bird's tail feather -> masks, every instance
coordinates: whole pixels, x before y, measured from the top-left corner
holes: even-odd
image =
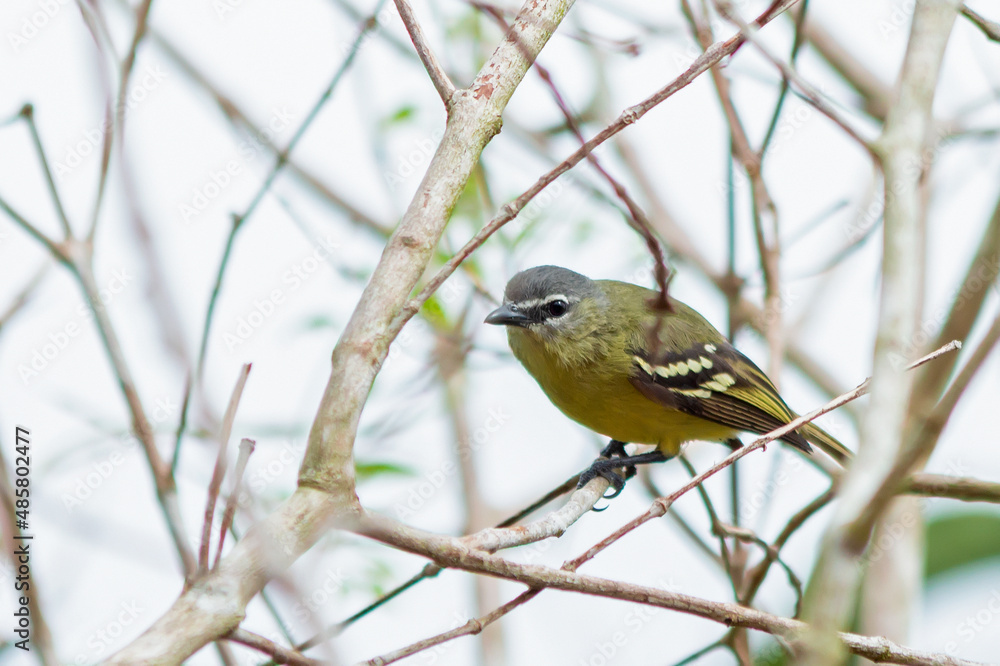
[[[809,441],[817,446],[833,458],[842,465],[845,466],[853,459],[853,453],[835,438],[830,435],[822,429],[810,422],[799,428],[798,431]]]

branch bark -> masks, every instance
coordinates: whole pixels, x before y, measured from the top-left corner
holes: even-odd
[[[510,31],[483,67],[470,88],[455,92],[443,138],[417,191],[395,232],[389,239],[380,260],[333,353],[331,375],[310,433],[296,492],[270,516],[250,530],[213,572],[197,580],[151,628],[108,661],[113,664],[177,664],[208,642],[226,635],[238,627],[247,605],[272,576],[288,567],[332,526],[349,522],[361,513],[355,489],[352,449],[360,414],[377,373],[401,324],[397,316],[425,269],[484,146],[500,131],[502,112],[521,80],[572,4],[572,0],[530,1],[523,6]]]
[[[862,422],[860,450],[844,481],[841,499],[823,541],[821,553],[808,591],[804,617],[811,627],[799,663],[811,665],[842,663],[845,649],[835,633],[847,624],[855,604],[859,580],[858,560],[869,540],[874,521],[860,519],[886,479],[901,448],[912,377],[902,372],[901,361],[916,330],[922,282],[920,274],[922,243],[920,182],[926,168],[924,151],[932,124],[932,105],[944,52],[957,12],[956,2],[944,0],[920,0],[916,4],[910,37],[901,72],[897,102],[888,115],[882,135],[874,147],[885,174],[884,246],[881,303],[875,351],[871,401]]]

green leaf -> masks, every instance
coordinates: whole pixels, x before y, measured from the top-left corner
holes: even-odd
[[[331,328],[335,328],[335,323],[331,317],[323,314],[318,314],[310,317],[305,320],[303,326],[304,330],[311,330]]]
[[[925,580],[929,580],[935,576],[994,557],[1000,557],[1000,513],[954,513],[936,517],[928,522],[926,534],[926,545],[927,555],[925,573]]]
[[[355,472],[359,481],[367,480],[379,475],[392,474],[407,476],[415,476],[415,472],[412,468],[394,463],[386,462],[367,462],[355,461]]]
[[[416,107],[412,105],[405,105],[387,117],[383,118],[380,123],[381,129],[385,130],[391,126],[405,123],[414,117],[416,113]]]
[[[422,316],[436,329],[444,329],[448,327],[448,316],[436,292],[424,303],[421,309]]]
[[[775,642],[767,645],[753,656],[752,662],[754,666],[784,666],[787,662],[787,651]]]

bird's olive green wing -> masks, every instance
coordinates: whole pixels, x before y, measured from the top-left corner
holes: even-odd
[[[751,361],[724,340],[706,343],[700,342],[681,350],[660,349],[654,355],[643,349],[630,349],[634,365],[632,384],[648,398],[683,412],[740,430],[761,434],[769,432],[787,423],[795,417],[764,373]],[[812,450],[805,438],[797,432],[792,432],[781,439],[807,452]]]

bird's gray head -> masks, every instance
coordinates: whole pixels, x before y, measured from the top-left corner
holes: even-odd
[[[557,266],[541,266],[525,270],[515,275],[508,283],[505,290],[503,305],[489,314],[484,322],[491,324],[520,327],[546,338],[552,338],[559,334],[580,333],[583,312],[591,307],[603,307],[606,299],[596,283],[584,275]]]

